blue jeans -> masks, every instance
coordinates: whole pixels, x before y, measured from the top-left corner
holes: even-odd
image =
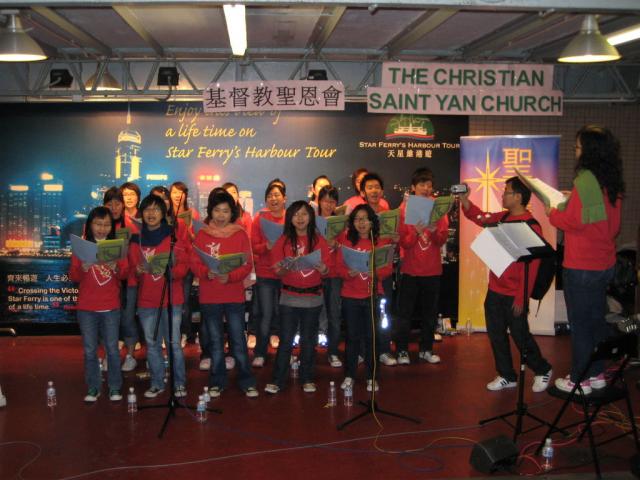
[[[151,386],[160,389],[164,389],[164,359],[162,351],[162,341],[164,338],[166,346],[169,344],[168,317],[168,312],[167,308],[162,309],[161,319],[157,339],[154,339],[154,334],[158,310],[157,308],[138,308],[138,314],[144,331],[147,348],[147,358],[151,374]],[[173,353],[174,387],[186,386],[185,360],[181,346],[180,326],[182,313],[182,305],[174,305],[172,317],[172,340],[171,345]]]
[[[328,340],[328,355],[338,355],[338,351],[341,331],[341,316],[340,314],[341,302],[340,292],[342,284],[342,278],[324,278],[323,280],[324,305],[320,319],[320,332],[327,332]]]
[[[345,376],[355,378],[357,370],[358,358],[361,348],[363,342],[364,344],[364,356],[367,373],[367,379],[371,379],[373,370],[373,333],[370,302],[370,298],[360,299],[342,297],[342,313],[346,326],[346,351]]]
[[[227,320],[228,333],[231,353],[235,359],[238,370],[237,380],[239,387],[243,390],[256,386],[256,381],[251,371],[248,356],[248,351],[244,331],[244,303],[227,303],[223,304],[201,304],[201,314],[207,330],[210,334],[209,347],[212,357],[212,361],[209,378],[209,387],[216,386],[225,389],[227,382],[227,376],[224,351],[224,330],[223,317]]]
[[[586,368],[592,353],[596,345],[607,338],[607,325],[605,319],[605,315],[607,311],[606,296],[607,287],[613,277],[614,267],[603,271],[595,271],[571,269],[565,268],[563,272],[563,286],[569,324],[570,323],[572,351],[571,381],[576,382]],[[586,378],[596,376],[604,371],[604,361],[594,362],[587,373]]]
[[[84,355],[85,381],[89,389],[100,390],[101,383],[100,368],[97,356],[97,349],[100,337],[103,340],[109,364],[108,375],[108,384],[110,389],[121,389],[122,383],[122,376],[120,368],[120,358],[118,346],[120,315],[120,309],[103,312],[77,310],[77,318],[82,336]]]
[[[138,286],[127,286],[124,306],[121,318],[120,328],[125,345],[130,349],[129,354],[133,354],[133,350],[132,348],[138,340],[138,332],[135,319],[136,312],[137,294]]]
[[[280,305],[281,324],[280,341],[276,356],[275,364],[273,372],[273,383],[282,388],[286,386],[290,364],[290,358],[293,348],[293,339],[298,327],[300,332],[300,379],[302,383],[309,383],[314,381],[315,375],[315,350],[318,334],[318,320],[322,306],[306,308],[294,307]]]
[[[263,278],[257,278],[256,289],[261,315],[256,326],[256,346],[254,350],[254,357],[265,357],[266,355],[271,331],[272,321],[278,314],[278,306],[281,281],[277,279]]]

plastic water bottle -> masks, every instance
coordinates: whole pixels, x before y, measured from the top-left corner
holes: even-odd
[[[204,400],[204,396],[200,395],[198,400],[196,412],[196,417],[199,423],[205,423],[207,420],[207,409],[206,404]]]
[[[138,408],[137,403],[137,397],[135,392],[134,387],[130,387],[129,392],[127,396],[127,409],[128,413],[133,413],[137,412]]]
[[[553,464],[554,448],[552,444],[552,438],[546,438],[544,446],[542,450],[542,454],[543,460],[542,467],[544,471],[548,471],[553,468]]]
[[[467,336],[470,336],[473,332],[473,326],[472,322],[470,318],[467,318],[465,325],[465,331]]]
[[[202,396],[205,403],[206,406],[211,400],[211,397],[209,393],[209,390],[207,386],[206,385],[203,389],[203,394]]]
[[[353,405],[353,389],[351,385],[348,385],[344,390],[344,406],[345,406],[349,407]]]
[[[327,405],[331,407],[333,407],[337,405],[336,391],[336,387],[334,381],[330,381],[328,395],[328,400]]]
[[[297,379],[299,376],[299,362],[298,360],[294,360],[291,364],[291,377],[295,379]]]
[[[47,406],[50,407],[55,407],[57,404],[57,396],[53,381],[49,380],[47,386],[46,392],[47,400]]]
[[[441,334],[444,333],[444,327],[443,318],[442,314],[438,314],[437,321],[437,327],[436,331]]]

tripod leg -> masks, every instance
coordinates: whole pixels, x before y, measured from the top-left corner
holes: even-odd
[[[409,421],[418,424],[422,423],[420,419],[419,419],[396,413],[387,411],[385,410],[376,408],[375,411],[377,413],[398,418]]]
[[[359,414],[337,426],[338,431],[342,430],[347,426],[353,423],[367,415],[372,412],[368,409]]]

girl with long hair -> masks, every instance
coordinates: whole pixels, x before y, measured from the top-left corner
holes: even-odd
[[[575,137],[576,174],[569,200],[557,208],[546,208],[551,224],[564,231],[563,287],[569,323],[571,328],[572,358],[570,375],[555,380],[556,387],[565,392],[571,391],[585,369],[595,346],[607,337],[607,328],[605,320],[607,287],[613,276],[616,259],[615,239],[620,229],[622,196],[624,192],[624,186],[619,142],[607,128],[591,125],[580,128]],[[581,386],[582,393],[589,394],[594,389],[605,388],[604,362],[594,362]]]
[[[95,402],[100,394],[101,382],[100,369],[97,354],[100,337],[104,343],[108,361],[113,367],[108,370],[109,399],[113,401],[121,400],[122,375],[119,368],[120,360],[118,345],[120,314],[120,306],[121,280],[126,279],[128,272],[128,263],[126,258],[115,262],[87,264],[73,254],[71,258],[70,277],[72,281],[79,283],[79,289],[77,307],[77,317],[82,336],[84,355],[85,378],[89,391],[84,398],[84,402]],[[108,207],[95,207],[89,214],[85,226],[85,240],[92,242],[115,238],[114,222]]]
[[[253,260],[251,254],[250,240],[242,227],[236,223],[238,212],[236,203],[232,196],[223,189],[214,189],[209,196],[205,224],[196,235],[194,246],[205,253],[215,257],[227,254],[243,253],[247,260],[243,265],[227,273],[216,273],[208,269],[194,249],[191,254],[191,268],[200,281],[199,296],[201,313],[209,336],[209,350],[211,354],[212,363],[209,375],[209,391],[212,398],[217,398],[226,387],[227,381],[224,350],[224,318],[226,318],[231,352],[238,368],[237,382],[240,387],[250,399],[257,397],[256,381],[251,371],[244,333],[244,288],[243,281],[252,269]]]
[[[300,375],[304,392],[311,393],[316,392],[315,377],[315,349],[318,333],[318,320],[323,303],[322,278],[328,274],[329,251],[326,241],[317,233],[313,208],[306,201],[296,201],[287,208],[285,218],[283,235],[276,242],[271,253],[271,259],[275,273],[282,279],[282,288],[280,298],[280,309],[281,321],[280,340],[271,382],[265,388],[266,392],[274,394],[286,386],[295,333],[299,327],[301,352]],[[320,261],[311,268],[298,269],[289,263],[290,259],[311,254],[315,250],[320,250]]]
[[[391,263],[375,271],[377,282],[374,286],[369,272],[365,273],[350,269],[344,260],[342,249],[338,249],[336,263],[336,270],[343,280],[341,293],[342,307],[342,316],[347,326],[346,349],[346,359],[345,378],[341,385],[342,390],[353,386],[356,374],[361,343],[364,341],[365,351],[365,362],[367,373],[367,390],[378,389],[377,380],[374,384],[374,363],[373,340],[374,320],[372,316],[372,309],[378,309],[377,303],[372,306],[374,287],[376,295],[383,295],[382,281],[391,275],[392,271]],[[380,239],[379,234],[379,218],[369,205],[357,205],[350,214],[344,246],[360,251],[369,252],[391,242],[387,239]]]
[[[189,247],[182,239],[178,238],[173,248],[172,262],[169,268],[170,275],[169,288],[165,290],[164,299],[162,294],[167,278],[164,271],[153,269],[154,257],[168,255],[171,249],[172,237],[172,229],[166,221],[167,211],[165,202],[158,196],[151,194],[144,198],[140,205],[142,216],[142,227],[139,234],[132,236],[129,247],[130,283],[138,283],[138,315],[143,328],[147,349],[147,357],[151,374],[151,386],[144,394],[146,398],[154,398],[164,390],[164,360],[162,352],[162,340],[167,344],[171,343],[174,374],[175,397],[186,397],[186,378],[184,357],[180,342],[180,324],[184,299],[182,282],[189,268]],[[158,338],[154,338],[158,308],[161,312]],[[172,319],[168,319],[168,300],[171,293]]]

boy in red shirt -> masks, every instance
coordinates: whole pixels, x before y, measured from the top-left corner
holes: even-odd
[[[528,320],[524,313],[524,263],[514,261],[499,278],[492,272],[490,273],[488,290],[484,305],[487,330],[491,344],[498,376],[486,385],[488,390],[495,391],[516,387],[517,376],[513,367],[507,330],[508,329],[518,349],[526,351],[526,363],[535,373],[532,389],[536,393],[546,390],[552,375],[551,365],[542,356],[539,348],[529,329]],[[531,196],[531,191],[515,176],[505,181],[505,188],[502,198],[502,205],[507,211],[492,213],[483,212],[469,200],[469,192],[460,196],[464,215],[479,226],[498,223],[526,221],[534,218],[526,208]],[[528,288],[531,295],[540,261],[535,259],[531,264],[529,270]],[[535,223],[532,228],[536,233],[541,234],[540,224]]]

